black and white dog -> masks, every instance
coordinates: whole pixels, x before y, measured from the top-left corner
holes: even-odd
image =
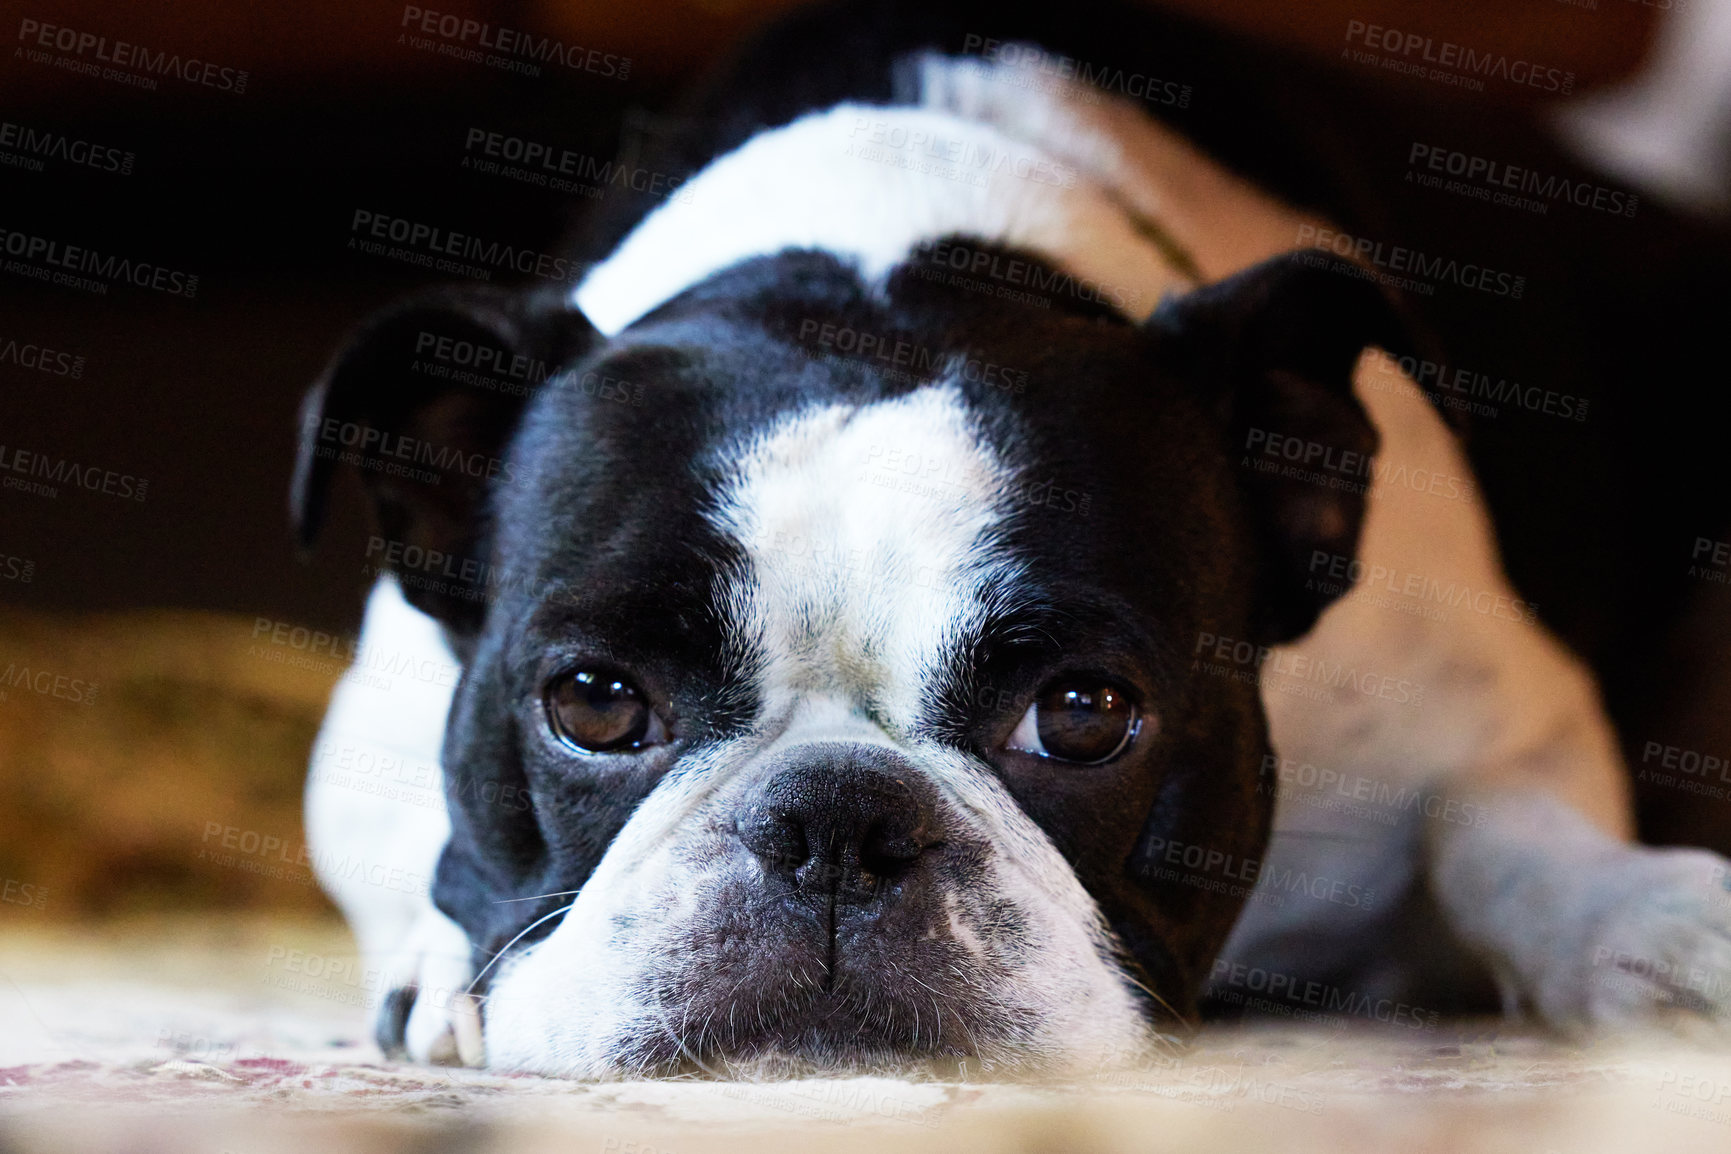
[[[1449,950],[1511,1000],[1566,1028],[1717,1007],[1731,953],[1722,859],[1634,846],[1626,771],[1592,673],[1540,624],[1505,578],[1491,521],[1460,443],[1415,383],[1391,367],[1408,331],[1366,268],[1299,246],[1329,227],[1226,170],[1125,92],[1085,86],[1058,62],[1098,50],[1064,41],[879,34],[892,4],[790,24],[695,106],[714,126],[681,193],[641,218],[569,295],[458,288],[410,300],[364,328],[309,396],[294,500],[303,535],[317,531],[331,471],[352,451],[394,569],[368,602],[364,647],[461,667],[461,679],[401,680],[383,695],[357,667],[336,692],[320,744],[441,767],[445,805],[417,806],[310,777],[307,823],[318,861],[383,860],[433,880],[430,894],[331,867],[323,877],[390,991],[380,1041],[416,1058],[592,1078],[778,1055],[831,1067],[961,1055],[1022,1064],[1094,1064],[1140,1053],[1242,967],[1383,1001],[1412,1000]],[[431,378],[416,361],[439,341],[554,370],[527,399],[489,379]],[[1412,613],[1349,586],[1366,571],[1470,590],[1474,612]],[[816,33],[872,25],[880,53]],[[798,83],[758,65],[799,55]]]

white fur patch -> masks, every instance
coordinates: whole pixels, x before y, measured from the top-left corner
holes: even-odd
[[[955,234],[1031,249],[1072,275],[1132,301],[1134,313],[1149,313],[1163,291],[1184,281],[1140,235],[1105,189],[1043,150],[985,124],[945,111],[844,104],[759,135],[687,181],[684,195],[657,208],[575,291],[572,299],[602,333],[613,335],[679,292],[744,259],[794,248],[821,249],[855,262],[866,281],[875,281],[924,242]]]
[[[748,551],[747,577],[728,598],[742,640],[768,659],[764,686],[766,715],[783,716],[801,697],[839,691],[905,732],[917,718],[928,694],[928,676],[961,638],[979,626],[988,603],[1014,585],[1015,569],[991,544],[1012,474],[978,438],[964,403],[954,385],[939,385],[865,407],[836,405],[798,413],[781,423],[741,454],[737,480],[711,518]]]
[[[435,865],[451,833],[439,756],[459,667],[436,622],[407,603],[394,579],[378,580],[368,600],[359,645],[361,657],[338,684],[315,745],[305,793],[305,822],[312,864],[323,888],[341,908],[361,948],[363,972],[380,995],[412,984],[422,991],[412,1010],[407,1042],[411,1055],[426,1060],[447,1029],[451,997],[465,988],[472,967],[465,933],[432,905],[430,891]],[[381,679],[378,668],[413,671]]]
[[[1731,105],[1731,4],[1725,0],[1680,1],[1657,6],[1669,8],[1641,70],[1623,82],[1554,106],[1553,118],[1562,138],[1607,172],[1693,211],[1723,214],[1731,207],[1731,148],[1726,147]]]
[[[343,908],[370,963],[383,964],[431,902],[426,896],[432,868],[450,832],[440,772],[440,749],[458,667],[435,622],[409,605],[392,579],[380,579],[370,595],[359,641],[359,652],[379,660],[360,660],[346,672],[334,693],[315,746],[307,784],[306,821],[312,863],[326,891]],[[398,676],[382,681],[370,667],[413,666],[434,673],[425,677]]]

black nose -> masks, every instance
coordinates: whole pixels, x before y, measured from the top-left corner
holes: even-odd
[[[746,801],[737,822],[738,837],[775,872],[789,879],[802,894],[831,895],[840,903],[864,903],[879,895],[882,884],[902,876],[938,840],[932,791],[909,761],[892,750],[842,741],[805,744],[789,751]]]

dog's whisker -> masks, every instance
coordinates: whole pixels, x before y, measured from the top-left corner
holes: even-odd
[[[518,941],[540,925],[553,918],[564,914],[574,907],[575,902],[536,919],[517,934],[498,951],[492,957],[473,978],[464,992],[466,996],[471,995],[475,986],[494,964]]]

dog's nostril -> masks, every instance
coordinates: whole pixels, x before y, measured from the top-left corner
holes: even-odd
[[[870,832],[861,845],[860,854],[861,865],[872,872],[887,875],[893,874],[905,868],[920,856],[927,847],[911,832],[899,832],[880,822]]]
[[[769,808],[753,807],[736,822],[736,831],[741,840],[752,852],[782,872],[794,872],[810,858],[802,824],[791,815]]]

